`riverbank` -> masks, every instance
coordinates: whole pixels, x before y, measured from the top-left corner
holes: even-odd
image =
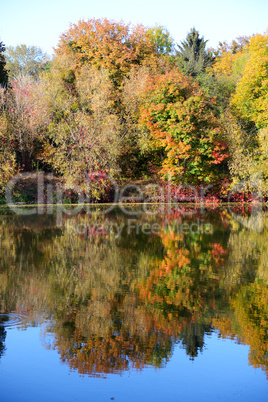
[[[86,204],[118,204],[177,203],[192,203],[196,204],[203,203],[210,204],[233,203],[250,203],[255,200],[266,202],[268,197],[260,196],[259,192],[252,193],[240,187],[232,186],[230,180],[225,179],[224,181],[202,185],[188,184],[175,184],[170,181],[162,181],[158,179],[147,179],[130,181],[124,180],[117,182],[110,178],[105,178],[105,182],[93,183],[92,187],[89,187],[89,195],[87,195],[76,185],[68,185],[58,178],[40,172],[33,174],[23,174],[12,180],[10,185],[6,192],[0,196],[0,205],[54,205],[61,204],[65,205]]]

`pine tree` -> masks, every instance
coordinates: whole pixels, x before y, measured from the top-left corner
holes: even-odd
[[[200,37],[198,31],[193,27],[190,32],[187,36],[185,41],[181,41],[181,45],[178,45],[179,50],[176,50],[177,61],[179,66],[182,70],[184,74],[189,75],[195,77],[205,71],[205,69],[213,63],[214,58],[210,52],[206,50],[206,46],[207,40],[204,40],[204,37]]]

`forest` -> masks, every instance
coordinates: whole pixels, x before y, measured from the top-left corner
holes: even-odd
[[[22,44],[15,47],[0,42],[0,197],[3,202],[7,185],[11,178],[20,173],[35,173],[41,171],[50,175],[66,189],[66,196],[72,201],[72,187],[77,186],[94,201],[110,201],[111,195],[110,181],[106,177],[111,177],[121,186],[131,183],[143,184],[152,183],[165,184],[168,179],[176,189],[179,185],[210,186],[214,201],[226,200],[226,194],[240,183],[240,194],[235,200],[251,200],[257,176],[260,180],[258,190],[266,201],[268,192],[268,33],[258,33],[248,37],[238,37],[230,43],[220,43],[216,49],[208,48],[206,40],[195,28],[191,29],[184,40],[177,45],[166,27],[158,25],[149,28],[142,25],[133,25],[106,19],[91,19],[73,24],[61,35],[53,57],[49,57],[39,48]],[[35,197],[31,188],[32,184],[24,182],[18,185],[16,196],[18,201],[32,202]]]

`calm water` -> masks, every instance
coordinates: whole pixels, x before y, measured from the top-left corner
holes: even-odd
[[[166,210],[136,214],[137,209],[130,210],[131,216],[119,210],[104,214],[99,208],[88,214],[82,213],[57,220],[55,215],[18,216],[3,209],[0,215],[0,401],[204,401],[268,401],[268,212],[250,215],[252,211],[241,208],[195,209],[187,207],[176,210],[166,206]]]

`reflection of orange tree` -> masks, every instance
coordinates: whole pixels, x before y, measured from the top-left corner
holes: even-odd
[[[147,364],[152,364],[157,367],[161,367],[171,354],[172,344],[171,338],[153,328],[144,330],[140,325],[139,318],[137,310],[134,317],[128,317],[128,321],[123,319],[125,309],[124,305],[118,306],[118,301],[116,301],[116,311],[113,311],[113,305],[108,306],[105,316],[101,319],[109,321],[105,331],[101,336],[98,329],[94,327],[95,320],[87,318],[85,310],[84,314],[80,311],[77,315],[73,317],[74,321],[61,325],[59,322],[52,328],[56,335],[55,343],[54,345],[59,351],[62,361],[67,362],[72,370],[78,370],[79,373],[95,376],[102,376],[109,373],[115,373],[120,374],[132,368],[140,370]],[[66,333],[66,324],[68,329],[68,334]],[[132,332],[133,327],[137,329]],[[123,310],[121,314],[119,310]],[[142,315],[140,319],[143,320]]]
[[[146,302],[144,311],[147,321],[152,322],[156,329],[182,340],[182,343],[191,356],[196,356],[198,348],[202,349],[204,332],[209,332],[209,320],[203,318],[212,315],[216,307],[216,300],[219,295],[220,270],[226,256],[226,250],[218,243],[210,243],[204,240],[203,235],[199,233],[193,233],[186,235],[169,230],[162,229],[161,237],[166,253],[164,259],[154,266],[147,277],[139,281],[138,287],[141,298]],[[197,346],[196,350],[192,347],[191,342]]]
[[[166,248],[166,256],[159,266],[155,267],[151,272],[149,276],[139,287],[141,296],[145,298],[149,303],[169,307],[176,306],[180,312],[186,312],[197,317],[208,307],[215,309],[215,294],[219,280],[219,274],[217,271],[217,264],[225,251],[219,244],[207,245],[206,249],[201,249],[200,241],[195,241],[191,242],[191,248],[185,247],[183,243],[186,238],[183,234],[178,234],[172,232],[161,234],[163,244]]]

